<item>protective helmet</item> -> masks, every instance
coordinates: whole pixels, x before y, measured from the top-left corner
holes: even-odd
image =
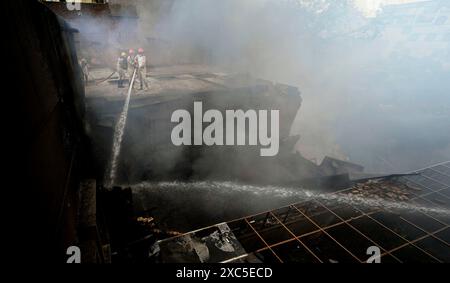
[[[143,52],[144,54],[144,49],[143,48],[139,48],[138,51],[138,53],[142,54]]]
[[[126,52],[122,52],[121,55],[123,57],[125,57],[127,55]]]
[[[134,54],[135,53],[134,49],[130,49],[129,52],[129,54]]]

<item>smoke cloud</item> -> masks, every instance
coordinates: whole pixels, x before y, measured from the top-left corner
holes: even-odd
[[[428,33],[438,33],[436,40],[424,38],[415,41],[412,37],[413,31],[403,31],[395,26],[395,17],[391,23],[382,23],[383,11],[379,11],[378,17],[368,18],[350,1],[263,1],[249,0],[209,1],[205,0],[189,1],[178,0],[171,3],[170,8],[152,26],[151,35],[171,44],[171,60],[178,62],[190,62],[219,66],[226,71],[248,73],[254,76],[297,86],[301,90],[304,102],[291,132],[302,136],[297,148],[303,155],[320,163],[325,154],[363,164],[370,172],[404,172],[450,159],[450,132],[448,128],[450,119],[449,80],[445,79],[449,71],[449,38],[450,30],[448,25],[437,26]],[[143,15],[148,9],[140,9],[142,18],[150,18]]]
[[[327,155],[365,165],[366,171],[382,173],[405,172],[450,159],[450,99],[448,95],[450,88],[448,77],[450,70],[449,25],[435,26],[431,33],[439,33],[439,39],[430,37],[414,40],[414,31],[398,29],[394,22],[388,23],[382,21],[383,11],[379,11],[377,18],[368,18],[355,6],[353,1],[243,0],[212,1],[208,0],[142,1],[124,1],[116,0],[109,3],[132,4],[137,6],[139,20],[137,37],[130,45],[145,44],[152,66],[188,63],[210,65],[229,73],[247,73],[253,76],[296,86],[302,91],[303,103],[290,133],[302,136],[296,148],[306,157],[318,163]]]

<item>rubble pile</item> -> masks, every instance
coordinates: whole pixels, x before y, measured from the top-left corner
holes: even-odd
[[[414,189],[394,179],[377,179],[375,180],[370,180],[363,183],[356,183],[353,187],[346,192],[362,198],[379,199],[393,201],[399,201],[404,202],[408,201],[414,197]]]

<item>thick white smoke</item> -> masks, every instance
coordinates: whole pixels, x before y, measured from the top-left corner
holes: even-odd
[[[368,2],[355,1],[300,0],[231,0],[221,1],[199,0],[148,1],[138,0],[134,1],[114,0],[109,3],[131,4],[137,6],[139,20],[137,41],[129,45],[144,44],[153,65],[189,63],[212,65],[229,72],[249,73],[255,76],[297,86],[302,92],[304,102],[292,130],[292,134],[301,134],[301,139],[298,148],[303,155],[318,162],[326,155],[350,160],[365,166],[367,171],[390,172],[406,171],[450,159],[450,133],[447,129],[450,115],[448,68],[450,60],[448,39],[439,37],[450,33],[448,24],[435,27],[432,33],[439,33],[438,40],[425,37],[414,41],[408,30],[394,28],[397,18],[390,23],[382,22],[383,10],[377,12],[377,17],[368,18],[362,11]],[[440,15],[448,15],[445,9]]]

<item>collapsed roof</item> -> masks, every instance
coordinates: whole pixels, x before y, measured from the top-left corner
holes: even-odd
[[[406,175],[402,177],[383,177],[358,183],[346,190],[310,199],[278,209],[226,222],[158,242],[160,250],[159,259],[163,262],[262,262],[266,263],[277,262],[365,262],[370,256],[367,252],[369,247],[379,247],[381,252],[381,262],[450,262],[450,161],[418,171],[413,175]]]

